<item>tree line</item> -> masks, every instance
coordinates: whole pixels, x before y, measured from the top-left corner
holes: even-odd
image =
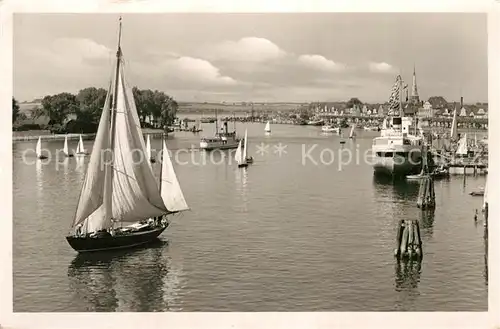
[[[41,106],[34,109],[31,116],[34,120],[43,116],[49,119],[47,128],[53,132],[58,133],[89,133],[96,132],[99,121],[106,98],[107,94],[106,90],[102,88],[89,87],[79,91],[76,95],[68,92],[45,96],[41,102]],[[172,124],[176,117],[178,105],[174,99],[163,92],[157,90],[153,91],[148,89],[144,90],[134,87],[132,90],[137,110],[142,127],[155,128],[163,128]],[[12,100],[13,120],[13,124],[26,118],[20,110],[18,101],[13,97]]]

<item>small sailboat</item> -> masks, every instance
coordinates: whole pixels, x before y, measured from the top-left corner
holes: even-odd
[[[180,204],[180,188],[175,183],[175,174],[167,161],[162,162],[162,176],[169,178],[162,179],[158,185],[149,162],[144,160],[146,149],[132,91],[126,82],[124,75],[122,54],[120,45],[121,33],[121,17],[120,24],[115,76],[109,86],[90,159],[87,169],[71,230],[66,239],[70,246],[78,252],[90,252],[132,247],[146,244],[155,240],[170,225],[167,216],[185,210]]]
[[[156,161],[156,159],[152,156],[151,143],[150,139],[150,135],[148,133],[147,137],[146,148],[146,154],[147,160],[148,158],[151,163],[155,163]]]
[[[351,139],[355,138],[356,134],[355,133],[355,126],[354,124],[351,128],[349,135],[349,139]]]
[[[89,154],[85,151],[85,150],[82,138],[82,135],[80,135],[79,138],[79,142],[77,146],[76,153],[74,153],[78,156],[84,156]]]
[[[63,148],[63,152],[66,157],[73,157],[73,154],[69,152],[68,143],[68,138],[66,134]]]
[[[265,128],[264,130],[266,134],[272,133],[271,132],[270,121],[267,121],[266,126],[265,124]]]
[[[243,155],[245,159],[247,164],[249,164],[253,163],[253,157],[249,156],[248,155],[248,141],[247,130],[245,130],[244,144],[243,151]]]
[[[240,140],[236,151],[235,154],[235,160],[237,163],[239,168],[240,167],[247,167],[248,165],[245,158],[242,146],[242,141]]]
[[[41,145],[41,136],[40,136],[37,142],[35,150],[37,158],[40,159],[47,159],[47,156],[46,156],[42,154]]]

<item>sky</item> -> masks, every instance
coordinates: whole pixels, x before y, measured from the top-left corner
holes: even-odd
[[[144,89],[158,89],[174,97],[177,101],[218,102],[250,101],[277,102],[345,101],[355,96],[364,102],[384,102],[388,100],[391,88],[397,74],[401,74],[410,87],[415,66],[420,97],[425,100],[432,96],[443,96],[449,101],[458,101],[462,95],[466,103],[487,102],[488,65],[487,60],[487,23],[485,14],[477,13],[325,13],[196,14],[192,13],[136,14],[123,14],[122,47],[125,63],[126,78],[129,84]],[[48,95],[63,92],[77,93],[80,89],[91,86],[106,87],[112,76],[117,45],[118,14],[65,14],[15,13],[13,21],[13,52],[14,96],[21,101],[28,101]]]

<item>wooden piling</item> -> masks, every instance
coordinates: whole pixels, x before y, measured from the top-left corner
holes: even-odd
[[[400,248],[403,234],[404,228],[404,220],[400,220],[399,225],[397,231],[396,243],[396,247],[394,251],[395,256],[398,257],[399,257],[400,253]]]
[[[399,259],[421,259],[422,255],[422,244],[419,226],[418,221],[414,220],[401,220],[398,228],[397,233],[396,241],[397,247],[394,252],[395,256]]]
[[[429,175],[427,175],[421,179],[418,198],[417,201],[417,207],[424,209],[435,209],[435,202],[434,179]]]

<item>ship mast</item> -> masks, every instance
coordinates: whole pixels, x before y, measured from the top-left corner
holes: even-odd
[[[116,121],[117,108],[118,92],[118,88],[120,76],[120,68],[122,56],[121,47],[121,38],[122,22],[122,18],[120,15],[119,22],[119,26],[118,43],[116,55],[117,60],[116,65],[115,79],[114,84],[113,103],[111,109],[110,107],[111,125],[110,131],[111,137],[110,147],[111,153],[111,163],[110,168],[108,172],[110,176],[109,191],[108,198],[107,200],[110,213],[112,215],[112,201],[113,181],[114,171],[113,167],[114,159],[115,139]]]

